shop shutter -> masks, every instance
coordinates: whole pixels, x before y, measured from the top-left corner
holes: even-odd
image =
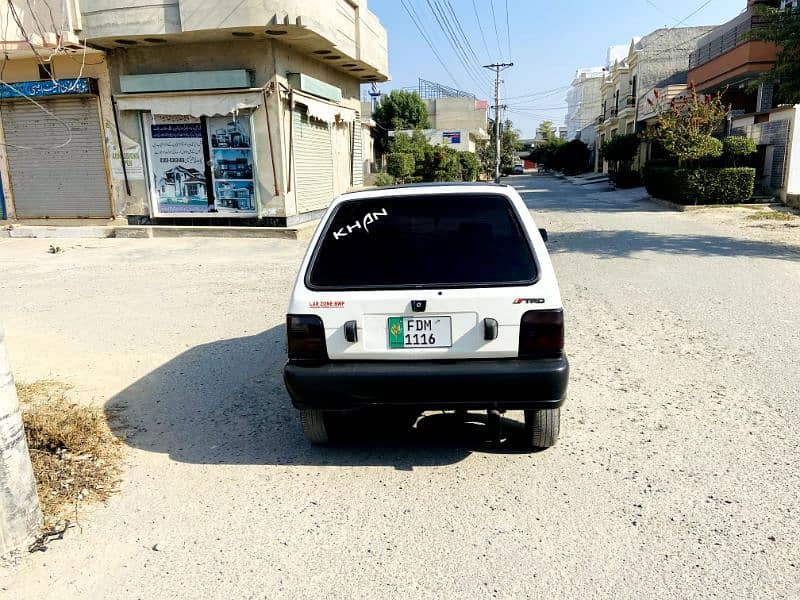
[[[294,154],[297,204],[298,214],[326,208],[333,201],[334,191],[333,181],[334,177],[332,144],[330,126],[326,123],[313,119],[309,119],[306,113],[296,110],[294,116],[293,150]]]
[[[352,186],[362,186],[364,181],[364,169],[363,152],[362,135],[363,135],[360,115],[357,111],[356,117],[352,125],[353,131],[353,165]]]
[[[8,158],[13,199],[18,218],[59,217],[111,217],[111,210],[105,156],[97,102],[96,98],[61,98],[36,101],[70,126],[71,134],[60,121],[46,114],[31,102],[24,101],[6,102],[0,108],[8,147]],[[72,138],[64,148],[54,148],[69,139],[70,134]]]

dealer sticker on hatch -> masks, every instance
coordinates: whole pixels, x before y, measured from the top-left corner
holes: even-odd
[[[451,317],[434,316],[430,317],[389,317],[388,322],[389,347],[393,349],[414,348],[439,348],[452,346],[451,323]]]

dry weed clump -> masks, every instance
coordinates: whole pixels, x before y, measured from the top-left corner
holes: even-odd
[[[98,409],[73,403],[65,396],[69,387],[59,382],[41,381],[31,384],[17,384],[17,388],[27,440],[38,487],[38,492],[47,530],[63,520],[73,520],[80,504],[89,501],[101,501],[106,499],[116,490],[122,455],[121,444],[112,432],[103,413]]]

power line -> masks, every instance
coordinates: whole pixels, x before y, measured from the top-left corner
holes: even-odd
[[[445,8],[439,0],[433,0],[433,5],[430,0],[426,0],[449,43],[455,52],[465,70],[472,78],[476,85],[480,88],[488,84],[480,70],[477,63],[477,56],[474,62],[469,56],[466,49],[459,39],[454,26],[450,22]]]
[[[425,0],[446,39],[467,74],[480,89],[487,83],[482,83],[480,74],[477,74],[477,67],[470,67],[471,62],[466,52],[457,37],[442,7],[437,0]]]
[[[645,0],[648,4],[654,8],[659,12],[665,16],[669,17],[671,20],[677,23],[678,19],[667,13],[659,6],[652,0]]]
[[[475,65],[480,66],[481,62],[474,50],[469,39],[464,30],[450,0],[444,0],[446,5],[461,36],[474,60]]]
[[[486,56],[489,57],[491,54],[488,48],[488,46],[478,11],[477,7],[476,0],[472,0],[472,3],[474,12],[483,43],[486,52]]]
[[[493,23],[496,39],[499,55],[502,57],[503,54],[500,43],[500,37],[498,31],[496,17],[495,13],[494,0],[490,0],[490,3]]]
[[[671,31],[684,24],[691,18],[700,12],[714,0],[706,0],[695,10],[687,16],[677,22],[674,26],[667,28],[656,38],[649,43],[654,44],[670,31]]]
[[[507,32],[508,52],[509,59],[511,59],[512,52],[511,47],[511,37],[509,13],[508,4],[508,0],[505,0],[506,24],[507,28]]]
[[[569,85],[540,92],[535,92],[533,93],[507,97],[506,100],[516,100],[520,103],[528,103],[541,100],[561,93],[572,87]]]
[[[417,19],[415,12],[412,12],[413,7],[410,9],[405,0],[401,0],[401,3],[422,37],[439,63],[458,88],[462,88],[463,87],[455,77],[445,63],[438,51],[429,38],[423,27]]]

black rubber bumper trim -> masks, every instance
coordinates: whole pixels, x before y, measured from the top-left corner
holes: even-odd
[[[556,408],[564,402],[568,385],[569,365],[565,355],[558,358],[527,360],[515,359],[442,361],[351,361],[331,362],[316,366],[287,364],[284,370],[284,382],[295,407],[341,410],[370,406],[413,406],[429,410],[446,409],[505,409]]]

